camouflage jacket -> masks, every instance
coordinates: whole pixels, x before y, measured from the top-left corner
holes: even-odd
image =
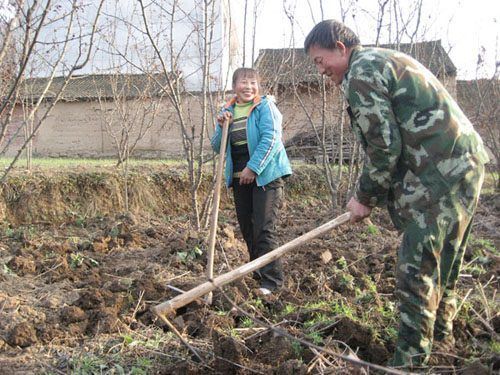
[[[395,225],[402,230],[413,217],[412,211],[422,212],[445,194],[452,194],[454,188],[477,163],[486,163],[488,158],[481,139],[455,101],[435,76],[414,59],[400,52],[385,49],[356,47],[352,51],[347,72],[342,83],[343,90],[349,104],[348,110],[352,127],[365,151],[365,163],[356,188],[355,198],[361,203],[370,207],[387,204]]]

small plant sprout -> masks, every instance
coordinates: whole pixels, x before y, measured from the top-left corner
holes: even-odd
[[[336,263],[337,267],[341,270],[346,269],[347,267],[347,262],[343,255],[336,261]]]
[[[302,345],[297,341],[293,341],[291,344],[293,351],[295,355],[298,359],[302,359],[303,349]]]
[[[346,287],[347,289],[352,290],[354,289],[354,278],[351,274],[347,273],[342,273],[341,277],[340,278],[340,285],[342,285]]]
[[[5,263],[4,265],[3,263],[2,268],[4,274],[13,275],[14,273]]]
[[[323,338],[320,333],[315,331],[308,334],[307,335],[308,339],[310,339],[314,345],[322,345],[323,343]]]
[[[194,248],[188,251],[180,251],[176,253],[179,258],[183,263],[187,263],[197,258],[203,254],[203,251],[197,246],[194,247]]]
[[[500,354],[500,341],[494,340],[493,339],[490,343],[490,349],[493,353]]]
[[[262,299],[258,298],[257,298],[254,300],[250,302],[254,305],[255,309],[256,308],[260,310],[264,309],[264,305]]]
[[[71,269],[75,269],[79,267],[81,267],[85,260],[87,260],[89,264],[93,267],[99,266],[99,262],[94,259],[93,258],[84,256],[82,253],[72,253],[70,256],[70,267]]]
[[[296,311],[296,307],[290,304],[286,304],[283,310],[283,315],[288,315],[294,313]]]
[[[216,314],[214,315],[220,316],[224,316],[228,315],[228,312],[220,309],[216,309],[214,313]]]
[[[355,318],[353,309],[346,303],[342,300],[341,299],[339,300],[335,300],[331,305],[331,310],[334,314],[344,316],[354,320]]]
[[[254,324],[254,323],[251,318],[245,317],[241,320],[241,327],[244,328],[251,328]]]
[[[72,253],[70,256],[70,267],[73,269],[80,267],[83,263],[85,258],[84,257],[81,253]]]
[[[370,235],[379,235],[380,233],[380,231],[377,226],[373,225],[374,224],[369,224],[366,228],[366,232]]]

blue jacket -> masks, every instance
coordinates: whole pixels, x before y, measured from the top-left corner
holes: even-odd
[[[247,120],[247,139],[250,159],[246,166],[257,174],[256,181],[257,186],[263,186],[281,177],[292,174],[291,166],[282,141],[282,116],[271,98],[263,96],[254,98],[254,104],[251,108]],[[225,175],[227,187],[231,185],[233,173],[233,165],[231,155],[231,144],[227,141]],[[216,153],[220,153],[220,149],[222,134],[222,128],[218,123],[215,132],[211,140],[212,147]],[[234,115],[235,97],[224,106],[222,112],[229,111]]]

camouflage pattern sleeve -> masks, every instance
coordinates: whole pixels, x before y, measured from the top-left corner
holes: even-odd
[[[401,153],[402,143],[398,125],[393,112],[389,92],[392,76],[392,71],[376,64],[354,64],[351,69],[345,90],[350,107],[349,112],[352,127],[363,147],[365,152],[365,163],[356,188],[355,198],[358,202],[371,207],[383,205],[387,202],[387,195],[396,166]]]

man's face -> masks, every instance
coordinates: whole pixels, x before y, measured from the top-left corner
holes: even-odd
[[[335,84],[340,85],[348,68],[349,58],[349,51],[342,42],[337,42],[337,48],[333,49],[327,49],[319,47],[316,44],[309,48],[309,54],[316,66],[320,74],[328,76]]]

